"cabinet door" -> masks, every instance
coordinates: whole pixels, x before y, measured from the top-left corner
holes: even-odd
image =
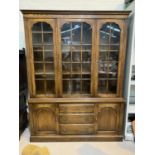
[[[40,19],[31,19],[33,20],[28,20],[27,30],[28,28],[28,33],[26,37],[28,47],[27,48],[27,59],[28,71],[29,79],[30,95],[33,96],[55,96],[56,92],[56,88],[55,79],[57,78],[55,73],[56,69],[55,60],[56,55],[55,51],[55,25],[54,20]]]
[[[62,82],[61,86],[62,92],[62,96],[90,96],[92,93],[92,85],[93,87],[92,78],[92,65],[93,59],[92,54],[93,56],[94,40],[93,42],[94,36],[94,21],[92,20],[76,19],[63,19],[65,20],[60,20],[59,25],[60,34],[61,49],[60,47],[61,55],[61,60],[62,60],[61,64],[62,72]]]
[[[122,121],[123,116],[122,118],[123,112],[123,104],[107,103],[109,104],[99,104],[98,107],[98,113],[97,117],[98,129],[99,133],[101,131],[105,132],[109,131],[110,132],[117,132],[122,131],[122,123],[123,119]]]
[[[97,23],[97,51],[96,56],[97,60],[96,61],[97,71],[96,76],[98,81],[97,82],[97,88],[96,88],[98,96],[121,96],[122,90],[122,85],[124,68],[125,48],[125,37],[126,39],[125,32],[125,26],[122,20],[99,20]]]
[[[56,128],[57,124],[56,113],[56,106],[52,104],[48,104],[44,103],[46,104],[31,104],[29,105],[30,113],[30,123],[31,123],[30,125],[32,133],[32,134],[36,135],[37,134],[51,134],[56,133]]]

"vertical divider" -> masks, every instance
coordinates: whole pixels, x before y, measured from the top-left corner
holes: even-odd
[[[82,81],[82,68],[83,64],[82,55],[82,44],[83,32],[82,34],[83,30],[83,23],[81,21],[81,42],[80,49],[81,63],[81,73],[80,78],[81,76],[80,85],[81,85],[80,90],[81,95],[82,93],[82,86],[83,88]]]
[[[62,83],[62,64],[61,49],[61,28],[60,21],[57,19],[55,19],[55,26],[54,24],[55,29],[55,33],[54,37],[58,39],[53,39],[55,47],[54,50],[55,51],[54,54],[55,72],[55,80],[56,88],[55,86],[56,90],[56,97],[62,97],[62,86],[63,88]]]
[[[71,89],[70,92],[70,94],[74,93],[72,91],[73,87],[72,74],[73,65],[72,67],[72,60],[73,59],[72,56],[73,58],[72,53],[73,46],[72,48],[73,42],[72,34],[73,36],[72,32],[73,26],[71,21],[70,25],[71,23],[71,29],[70,33],[71,37],[71,49],[70,47],[71,51],[70,49],[71,55],[71,77],[70,75],[71,79],[69,83],[70,85],[69,89],[70,88]]]
[[[41,22],[41,30],[42,40],[42,44],[41,42],[42,46],[43,58],[43,65],[42,63],[43,67],[43,74],[45,75],[46,74],[45,65],[45,56],[44,49],[43,36],[43,22]],[[46,94],[46,82],[45,77],[43,81],[44,81],[44,94]]]

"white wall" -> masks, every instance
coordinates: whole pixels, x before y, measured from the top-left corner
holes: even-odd
[[[124,10],[124,0],[20,0],[19,3],[20,4],[19,6],[20,10],[24,9],[33,10]],[[24,31],[23,18],[21,12],[19,14],[19,49],[25,47]]]

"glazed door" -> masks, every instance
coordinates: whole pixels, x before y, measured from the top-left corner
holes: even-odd
[[[121,96],[122,90],[123,75],[124,63],[125,52],[124,49],[125,44],[125,40],[123,40],[123,36],[125,35],[125,26],[122,20],[108,20],[104,19],[106,20],[98,20],[97,25],[97,37],[96,50],[97,48],[96,57],[96,62],[95,67],[96,65],[96,71],[95,73],[97,78],[96,81],[96,88],[95,88],[97,96],[106,97],[104,96],[111,97]]]
[[[55,56],[56,58],[55,35],[55,24],[54,20],[40,19],[31,19],[33,20],[28,20],[28,24],[26,23],[27,29],[26,30],[28,34],[27,41],[29,46],[27,48],[27,53],[28,63],[27,61],[28,69],[28,73],[29,83],[30,95],[33,96],[39,96],[43,97],[52,96],[56,96],[57,92],[57,86],[55,80],[56,78],[57,80],[56,68],[56,64]]]
[[[91,96],[93,92],[93,85],[94,87],[93,80],[93,65],[94,59],[93,55],[94,49],[94,35],[95,31],[94,26],[94,21],[92,20],[76,19],[65,19],[63,20],[59,20],[59,27],[58,25],[60,37],[59,35],[59,37],[60,47],[59,45],[60,51],[60,57],[59,57],[61,61],[60,63],[61,73],[62,73],[60,78],[62,82],[60,85],[61,93],[63,97],[71,97],[76,96],[74,97],[83,96]]]

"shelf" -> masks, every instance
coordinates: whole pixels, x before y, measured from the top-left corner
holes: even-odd
[[[35,75],[54,75],[56,73],[52,72],[35,72]]]
[[[43,34],[41,33],[45,34],[43,33],[47,34],[46,33],[50,34],[48,33],[52,34],[54,32],[50,31],[32,31],[33,34],[38,33],[39,33]]]
[[[92,73],[86,72],[62,72],[62,74],[67,75],[71,75],[75,74],[82,75],[80,74],[85,75],[83,74],[88,75],[86,74],[90,75]]]

